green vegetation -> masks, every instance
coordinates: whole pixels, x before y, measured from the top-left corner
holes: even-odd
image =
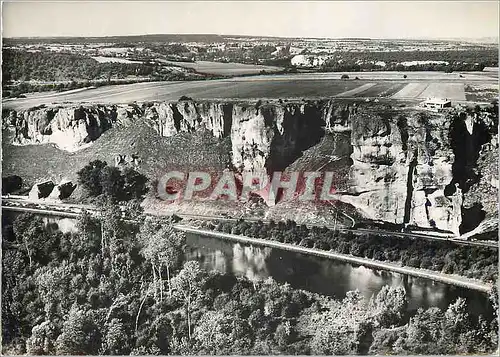
[[[498,274],[498,252],[495,248],[458,246],[454,244],[441,241],[417,240],[406,237],[395,237],[378,235],[366,233],[358,234],[351,232],[340,232],[325,228],[315,227],[309,228],[304,225],[297,225],[294,221],[262,223],[262,221],[250,222],[241,219],[235,222],[225,221],[215,221],[211,223],[203,223],[202,227],[227,233],[238,234],[261,239],[270,239],[284,243],[297,244],[305,247],[337,252],[381,261],[398,262],[405,266],[434,270],[449,274],[456,274],[489,282],[496,281]]]
[[[110,130],[105,131],[99,139],[92,144],[89,148],[72,153],[60,150],[50,145],[37,145],[21,146],[9,145],[9,133],[4,131],[3,149],[4,153],[2,165],[3,175],[18,175],[22,177],[25,186],[31,186],[41,177],[49,177],[56,181],[60,174],[74,182],[78,181],[76,173],[91,161],[98,160],[110,163],[114,161],[116,153],[128,154],[137,153],[142,160],[137,170],[151,180],[159,177],[169,170],[188,170],[194,167],[211,172],[221,172],[230,162],[231,143],[229,137],[222,140],[216,138],[209,132],[180,133],[171,137],[162,137],[153,129],[146,125],[141,121],[136,121],[127,126],[118,126]]]
[[[120,63],[112,62],[100,63],[89,56],[78,54],[46,52],[31,52],[24,50],[14,50],[8,49],[2,51],[3,57],[2,69],[4,88],[3,97],[15,97],[30,92],[59,91],[96,86],[119,84],[128,84],[140,81],[178,81],[209,78],[211,76],[201,75],[190,69],[183,69],[173,70],[171,65],[166,67],[159,63],[153,61],[145,60],[141,63]],[[9,84],[13,81],[22,83]],[[29,81],[42,82],[40,83],[30,83]]]
[[[498,51],[494,49],[477,49],[473,50],[435,51],[406,51],[384,52],[338,52],[319,69],[326,72],[347,71],[369,71],[373,70],[380,71],[441,71],[449,73],[456,71],[481,71],[487,66],[498,66]],[[412,62],[414,61],[439,61],[448,62],[448,64],[417,64],[405,66],[401,62]],[[385,66],[375,65],[378,61],[385,62]]]
[[[40,217],[25,214],[18,216],[12,224],[4,224],[2,284],[2,320],[3,354],[107,354],[130,355],[301,354],[432,353],[436,354],[489,353],[495,351],[497,340],[497,325],[495,317],[475,321],[466,311],[466,301],[459,299],[444,311],[434,308],[419,311],[406,321],[407,301],[403,288],[385,287],[367,303],[358,292],[350,292],[340,301],[295,289],[269,280],[257,283],[214,272],[203,271],[197,262],[189,261],[181,265],[185,237],[172,228],[173,219],[145,218],[139,213],[136,226],[120,220],[121,211],[117,206],[104,204],[99,220],[84,213],[78,220],[78,233],[49,232]]]
[[[124,63],[116,63],[112,62],[104,63],[100,63],[90,57],[81,55],[64,53],[36,52],[31,52],[19,50],[3,50],[3,64],[2,69],[5,82],[13,80],[29,81],[29,80],[52,81],[63,80],[89,80],[115,78],[124,78],[127,76],[147,76],[152,74],[155,69],[154,65],[148,64]]]
[[[143,175],[133,169],[127,167],[122,170],[113,166],[108,166],[106,162],[99,160],[94,160],[77,172],[78,181],[91,197],[95,197],[102,194],[106,198],[118,201],[127,201],[133,199],[140,199],[147,191],[147,178]]]

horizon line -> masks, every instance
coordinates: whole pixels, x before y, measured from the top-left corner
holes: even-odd
[[[265,38],[290,39],[326,39],[337,40],[348,39],[371,40],[468,40],[491,39],[495,39],[498,41],[500,37],[498,36],[464,37],[382,37],[362,37],[358,36],[348,37],[315,37],[264,35],[232,34],[204,33],[144,33],[140,34],[127,34],[113,35],[91,36],[58,35],[28,36],[20,36],[6,37],[2,36],[3,39],[39,39],[88,38],[104,38],[118,37],[163,36],[180,36],[184,35],[189,36],[208,36],[231,37],[242,37]]]

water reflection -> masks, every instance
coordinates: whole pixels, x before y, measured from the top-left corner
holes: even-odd
[[[444,309],[459,297],[467,298],[469,312],[476,316],[480,314],[491,316],[493,311],[486,294],[472,290],[460,288],[420,278],[414,278],[391,272],[374,270],[361,266],[356,266],[329,259],[306,255],[274,249],[230,242],[225,240],[188,233],[185,257],[188,260],[196,260],[207,270],[213,270],[245,277],[253,281],[263,280],[270,277],[279,282],[288,283],[294,287],[342,299],[348,291],[359,290],[367,300],[385,285],[396,286],[404,286],[409,300],[409,311],[413,311],[420,307],[436,306]],[[76,220],[71,218],[60,218],[48,216],[42,216],[48,228],[65,232],[77,232]],[[3,211],[4,219],[13,220],[15,213]]]
[[[187,259],[195,259],[200,262],[205,269],[218,271],[246,277],[252,280],[263,280],[270,277],[279,282],[288,283],[294,287],[342,299],[348,291],[359,290],[367,300],[385,285],[395,286],[404,286],[409,300],[408,311],[414,311],[420,307],[425,308],[435,306],[444,309],[459,297],[467,298],[469,311],[474,315],[482,314],[491,315],[491,306],[488,301],[487,295],[479,292],[435,282],[426,279],[409,277],[396,273],[375,270],[360,266],[355,266],[337,261],[264,247],[259,247],[231,242],[211,237],[207,237],[189,233],[187,237]]]
[[[51,232],[61,231],[63,233],[74,233],[78,232],[76,219],[70,218],[60,218],[52,216],[43,216],[43,222]]]

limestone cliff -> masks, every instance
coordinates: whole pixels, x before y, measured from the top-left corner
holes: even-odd
[[[116,124],[126,125],[127,121],[137,117],[137,111],[134,107],[128,106],[121,107],[96,105],[92,106],[36,108],[17,113],[12,111],[6,119],[14,130],[13,145],[54,144],[61,149],[68,151],[75,151],[94,141],[104,132]]]
[[[498,146],[495,139],[490,143],[491,137],[487,134],[495,127],[492,123],[489,127],[482,122],[490,120],[491,115],[487,113],[475,119],[474,129],[477,135],[464,133],[465,126],[455,129],[457,121],[461,123],[470,116],[460,111],[451,112],[446,115],[416,110],[395,110],[379,107],[362,107],[357,114],[350,116],[352,153],[353,164],[350,168],[348,190],[337,195],[338,199],[353,205],[371,219],[378,219],[399,224],[403,223],[428,228],[436,228],[453,232],[458,235],[476,227],[482,219],[475,219],[474,223],[465,228],[464,222],[471,220],[471,215],[477,215],[477,205],[484,205],[490,215],[497,215],[496,206],[491,203],[496,194],[497,176],[487,164],[495,157],[497,150],[492,148]],[[473,174],[477,167],[482,169],[483,175]],[[487,192],[491,194],[488,198],[475,192]],[[453,139],[453,135],[459,135],[460,139]],[[481,158],[477,166],[476,159]],[[483,211],[482,218],[487,214]],[[465,197],[467,204],[463,203]]]
[[[229,135],[231,123],[231,118],[232,104],[226,103],[216,103],[185,101],[169,102],[155,103],[143,106],[144,113],[147,123],[155,129],[160,135],[168,137],[180,132],[192,132],[202,126],[211,131],[215,137],[220,138]]]
[[[236,171],[253,170],[266,170],[270,172],[289,169],[306,171],[319,170],[338,172],[337,199],[354,207],[367,218],[463,233],[475,228],[485,218],[497,216],[496,195],[498,191],[498,177],[495,166],[498,150],[498,141],[496,137],[497,113],[484,111],[474,113],[457,110],[445,115],[423,111],[419,109],[391,108],[380,104],[343,102],[334,100],[282,102],[237,102],[184,100],[175,102],[145,103],[139,105],[107,106],[103,105],[36,108],[22,112],[11,112],[4,116],[4,125],[15,132],[13,143],[17,145],[52,143],[65,150],[74,151],[96,140],[108,129],[140,120],[164,137],[201,130],[210,132],[215,138],[230,140],[232,169]]]

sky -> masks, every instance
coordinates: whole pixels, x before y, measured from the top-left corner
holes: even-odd
[[[104,36],[177,33],[298,37],[324,37],[335,38],[352,37],[375,38],[469,38],[498,37],[499,25],[499,1],[491,1],[315,1],[197,1],[143,2],[97,1],[35,2],[14,1],[3,2],[2,23],[4,37]]]

